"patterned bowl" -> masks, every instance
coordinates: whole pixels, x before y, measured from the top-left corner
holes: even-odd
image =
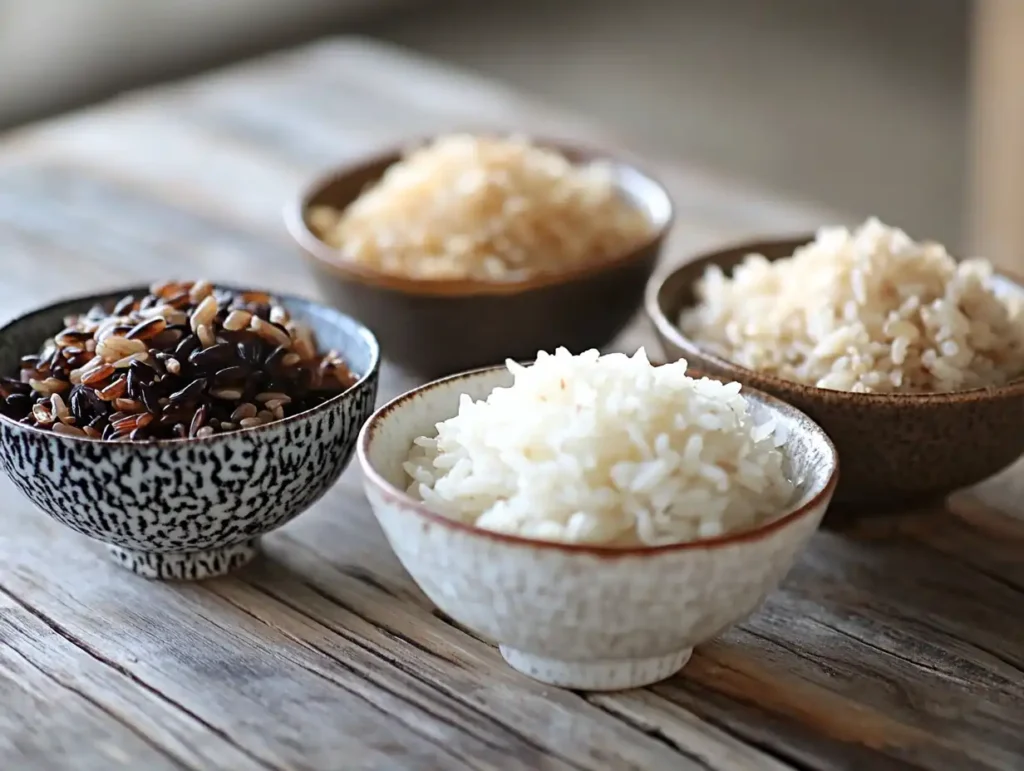
[[[715,264],[728,274],[748,253],[761,253],[769,260],[781,259],[815,238],[812,233],[794,238],[744,243],[702,254],[682,265],[654,276],[649,283],[644,304],[668,360],[683,358],[700,370],[765,391],[797,407],[821,425],[836,444],[843,464],[843,476],[835,496],[835,505],[856,516],[920,504],[979,482],[1015,462],[1024,452],[1024,377],[1000,387],[949,393],[902,394],[866,394],[822,389],[749,370],[701,348],[679,330],[677,323],[682,311],[695,302],[694,287],[709,265]],[[1002,292],[1024,292],[1024,286],[1004,275],[996,277]]]
[[[549,543],[491,532],[437,515],[405,493],[408,482],[402,467],[415,437],[434,434],[436,423],[456,414],[462,393],[481,400],[497,387],[510,386],[513,376],[504,368],[488,368],[446,378],[411,391],[378,410],[362,429],[357,448],[368,499],[397,557],[429,598],[445,613],[481,635],[498,642],[502,656],[514,669],[551,685],[588,690],[613,690],[642,686],[670,676],[686,664],[694,646],[713,638],[754,611],[785,575],[821,521],[836,485],[839,470],[833,446],[823,431],[801,412],[763,393],[744,389],[756,412],[773,414],[789,428],[788,473],[800,482],[790,506],[757,528],[684,544],[630,549]]]
[[[335,482],[351,458],[359,428],[373,410],[378,380],[379,348],[372,333],[356,321],[332,309],[299,298],[278,297],[291,316],[311,326],[321,346],[337,350],[361,380],[345,392],[308,411],[273,423],[206,438],[136,442],[97,441],[38,430],[0,416],[0,462],[13,483],[44,512],[80,533],[106,543],[115,561],[148,578],[201,579],[230,572],[255,556],[258,537],[282,525],[308,508]],[[113,303],[127,294],[146,294],[146,288],[135,288],[60,302],[18,318],[0,329],[0,373],[17,372],[19,356],[36,352],[44,340],[61,328],[64,316],[85,311],[97,303]]]

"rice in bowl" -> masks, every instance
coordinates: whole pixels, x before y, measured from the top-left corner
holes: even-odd
[[[696,287],[697,305],[682,312],[679,329],[697,345],[745,368],[819,388],[868,393],[911,393],[948,392],[998,386],[1024,375],[1024,304],[1019,289],[1007,291],[1013,285],[995,277],[991,263],[977,259],[958,262],[940,244],[914,241],[906,233],[871,218],[853,232],[843,227],[822,228],[812,242],[796,250],[792,256],[769,262],[763,255],[751,254],[727,276],[718,266],[710,266]]]
[[[411,480],[408,492],[439,514],[492,531],[557,542],[630,546],[680,543],[753,527],[787,506],[796,488],[784,471],[785,428],[772,420],[757,423],[739,384],[688,377],[685,361],[653,367],[642,348],[632,357],[621,354],[600,355],[595,349],[576,356],[561,348],[552,355],[541,353],[530,367],[506,362],[515,379],[511,387],[494,389],[483,402],[463,395],[456,415],[438,424],[436,437],[417,437],[404,468]]]
[[[655,228],[647,213],[620,190],[616,165],[606,161],[575,163],[557,150],[539,145],[524,137],[496,137],[455,134],[441,136],[423,146],[412,149],[343,210],[317,205],[306,214],[309,227],[323,242],[337,250],[338,261],[385,273],[425,281],[459,280],[514,281],[563,272],[614,259],[639,247],[653,237]]]

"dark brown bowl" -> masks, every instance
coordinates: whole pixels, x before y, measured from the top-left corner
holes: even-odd
[[[760,253],[771,261],[790,255],[798,247],[814,239],[812,235],[762,242],[749,242],[708,253],[650,280],[645,297],[646,312],[652,321],[666,356],[671,360],[685,357],[696,368],[732,379],[781,398],[807,414],[827,431],[839,451],[843,472],[834,500],[837,505],[887,509],[938,497],[979,482],[1013,463],[1024,451],[1024,380],[1018,379],[1003,387],[956,392],[903,395],[854,393],[811,387],[746,369],[698,347],[679,330],[677,322],[682,311],[696,302],[694,287],[708,266],[715,263],[728,274],[749,253]],[[997,279],[1024,293],[1024,286],[1002,275]]]
[[[663,186],[631,163],[608,153],[554,141],[538,142],[558,150],[576,163],[603,159],[614,163],[620,192],[649,215],[653,226],[649,240],[622,256],[573,270],[516,281],[450,280],[428,281],[403,278],[343,263],[335,250],[314,235],[304,217],[311,206],[345,207],[404,154],[400,147],[331,172],[313,183],[285,213],[286,225],[313,269],[320,288],[332,304],[366,323],[380,340],[384,356],[407,371],[429,378],[503,362],[506,358],[533,359],[538,351],[564,346],[575,353],[605,346],[629,323],[642,304],[645,285],[653,270],[672,219],[672,204]]]

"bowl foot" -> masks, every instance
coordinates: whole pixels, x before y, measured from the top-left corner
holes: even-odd
[[[245,565],[255,557],[258,551],[258,539],[252,539],[241,543],[209,550],[179,553],[162,553],[134,550],[116,546],[108,546],[112,559],[123,567],[145,578],[156,579],[201,580],[227,574]]]
[[[559,687],[593,691],[613,691],[645,686],[667,678],[679,671],[688,661],[692,653],[692,648],[653,658],[600,661],[564,661],[537,656],[504,646],[499,646],[500,653],[512,668],[536,680]]]

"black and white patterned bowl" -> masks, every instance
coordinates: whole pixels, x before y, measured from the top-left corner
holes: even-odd
[[[116,562],[149,578],[201,579],[229,572],[254,557],[259,537],[291,520],[313,504],[336,481],[351,459],[359,429],[373,411],[377,388],[380,353],[375,336],[361,324],[338,311],[301,298],[278,297],[291,316],[311,327],[321,349],[336,349],[360,379],[354,386],[312,410],[266,425],[205,438],[136,442],[112,442],[65,436],[32,428],[0,416],[0,464],[15,485],[44,512],[80,533],[106,543]],[[97,303],[108,304],[128,294],[142,295],[148,290],[139,287],[60,302],[18,318],[0,329],[0,373],[17,372],[19,356],[36,352],[43,342],[61,329],[64,316],[86,311]]]

